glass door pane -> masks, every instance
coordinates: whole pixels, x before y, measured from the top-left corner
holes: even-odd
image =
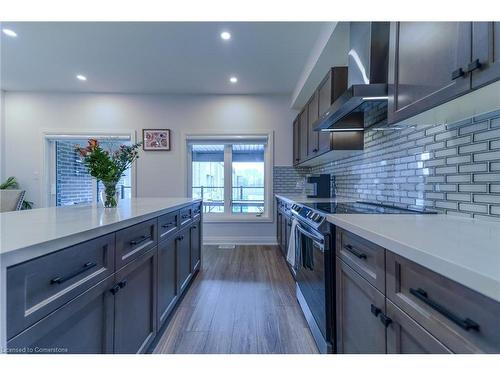
[[[76,145],[84,146],[88,144],[88,139],[83,139],[79,140],[59,140],[55,141],[55,181],[56,193],[55,204],[59,206],[81,204],[88,204],[96,202],[100,199],[99,193],[104,187],[100,181],[97,185],[95,180],[91,177],[75,149]],[[121,199],[131,198],[131,170],[127,169],[118,184],[118,189]],[[130,144],[130,142],[116,141],[100,141],[101,146],[111,153],[119,148],[120,144]]]
[[[232,145],[232,193],[231,212],[236,213],[262,213],[264,210],[264,149],[265,145],[259,144],[254,145],[248,144]]]
[[[224,213],[224,145],[191,145],[192,159],[192,197],[202,199],[205,213]]]

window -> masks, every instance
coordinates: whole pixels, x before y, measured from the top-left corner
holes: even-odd
[[[224,145],[192,145],[192,197],[204,199],[204,212],[217,213],[224,213]]]
[[[235,137],[227,136],[220,138],[212,137],[190,136],[188,140],[188,156],[190,168],[189,175],[189,187],[192,197],[203,199],[204,213],[215,219],[223,217],[239,218],[258,217],[267,218],[270,189],[269,184],[272,178],[266,175],[270,170],[270,155],[267,137]]]
[[[264,209],[264,149],[264,145],[232,145],[232,190],[231,211],[234,213],[263,213]]]
[[[80,138],[62,135],[49,137],[48,142],[50,153],[51,153],[49,166],[51,179],[50,186],[49,202],[51,205],[62,206],[80,204],[88,204],[100,201],[100,193],[104,188],[101,182],[91,177],[75,149],[76,145],[86,145],[89,137],[84,137]],[[124,174],[118,184],[118,191],[121,199],[129,199],[132,195],[132,183],[131,170],[129,169]],[[130,144],[130,136],[126,139],[101,139],[100,142],[103,147],[108,149],[112,152],[122,144]]]

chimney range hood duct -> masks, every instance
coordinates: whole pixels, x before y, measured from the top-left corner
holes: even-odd
[[[364,129],[364,114],[375,108],[387,105],[388,93],[388,55],[390,22],[350,22],[350,49],[348,55],[348,88],[313,125],[315,131],[348,131]]]

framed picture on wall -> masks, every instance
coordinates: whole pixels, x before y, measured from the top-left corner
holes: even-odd
[[[143,149],[146,151],[170,151],[171,147],[170,134],[170,129],[143,129]]]

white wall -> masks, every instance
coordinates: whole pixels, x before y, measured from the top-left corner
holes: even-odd
[[[296,112],[289,110],[289,96],[213,95],[198,96],[83,94],[68,94],[5,92],[5,136],[1,138],[5,159],[5,176],[15,175],[23,188],[27,190],[27,197],[39,207],[47,190],[44,188],[43,131],[135,130],[139,141],[142,137],[141,128],[170,128],[172,137],[172,152],[142,152],[137,165],[137,197],[186,196],[186,176],[184,168],[180,168],[186,157],[181,151],[181,133],[201,131],[253,131],[257,130],[274,131],[274,165],[290,165],[292,158],[292,137],[291,124]],[[275,239],[274,223],[242,224],[238,223],[210,224],[205,225],[205,237],[209,240],[218,240],[230,242],[237,237],[252,243],[267,243]]]

